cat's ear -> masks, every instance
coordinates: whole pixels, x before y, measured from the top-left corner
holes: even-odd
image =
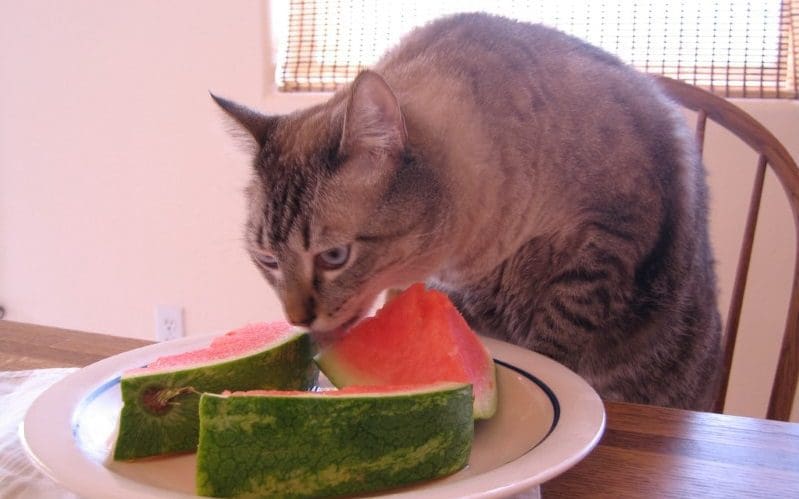
[[[345,116],[340,149],[346,155],[362,153],[381,155],[398,156],[405,148],[407,136],[403,117],[398,100],[389,86],[379,74],[368,70],[360,73],[352,84]]]
[[[264,115],[259,112],[237,103],[215,95],[209,92],[214,101],[218,104],[225,113],[233,119],[238,126],[234,130],[234,134],[243,138],[249,143],[248,145],[255,147],[259,150],[265,145],[277,121],[277,117]],[[245,132],[245,134],[241,134],[237,132]]]

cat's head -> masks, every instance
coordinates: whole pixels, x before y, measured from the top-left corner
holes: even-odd
[[[247,248],[254,262],[282,300],[287,318],[295,324],[308,326],[317,333],[334,331],[350,325],[368,311],[381,291],[389,287],[402,286],[426,278],[437,264],[433,242],[436,231],[436,214],[446,203],[437,177],[412,153],[400,105],[386,82],[374,72],[364,72],[345,90],[333,96],[327,104],[283,116],[267,116],[227,100],[213,97],[254,147],[254,174],[247,190],[249,212],[246,227]]]

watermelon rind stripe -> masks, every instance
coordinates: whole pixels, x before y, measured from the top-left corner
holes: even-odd
[[[495,415],[498,405],[498,397],[499,389],[497,385],[496,364],[492,359],[490,366],[490,372],[486,381],[488,387],[481,391],[482,397],[475,397],[474,404],[474,418],[480,420],[489,419]]]
[[[417,390],[354,396],[266,396],[223,396],[203,394],[200,404],[200,439],[197,457],[197,494],[218,497],[313,497],[361,494],[397,487],[450,474],[467,465],[471,449],[474,427],[471,384],[449,383]]]
[[[196,451],[199,433],[199,420],[198,409],[201,392],[221,392],[228,390],[280,389],[285,390],[309,390],[315,386],[318,376],[318,369],[313,361],[313,346],[309,334],[295,335],[287,341],[274,344],[268,349],[214,363],[161,372],[147,373],[121,378],[120,383],[123,405],[120,416],[118,433],[114,449],[114,460],[127,460],[151,456]],[[169,399],[162,410],[156,411],[143,402],[154,394],[162,394]]]

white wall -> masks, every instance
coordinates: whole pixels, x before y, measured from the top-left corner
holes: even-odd
[[[244,207],[241,193],[249,172],[246,157],[234,148],[206,91],[212,90],[273,112],[286,111],[319,100],[318,95],[304,98],[277,96],[270,91],[267,2],[73,0],[69,2],[0,0],[0,303],[7,309],[6,319],[154,339],[154,309],[157,304],[183,305],[188,335],[215,332],[253,320],[271,320],[283,317],[279,303],[246,258],[241,240]],[[744,358],[737,359],[730,401],[733,413],[763,415],[764,385],[777,352],[786,299],[783,291],[792,271],[793,231],[784,202],[768,203],[763,214],[780,216],[780,222],[761,224],[753,272],[763,277],[754,279],[742,322]],[[714,206],[713,235],[719,261],[721,296],[725,313],[738,246],[740,211],[730,207],[748,198],[748,187],[741,187],[755,161],[711,130],[707,149]],[[761,120],[799,157],[799,105],[794,102],[746,102],[741,104]]]
[[[188,333],[212,332],[251,320],[279,318],[279,304],[246,259],[242,247],[243,188],[250,168],[235,149],[207,92],[211,89],[255,104],[262,99],[264,70],[263,29],[265,8],[262,2],[73,0],[66,2],[1,0],[0,11],[0,298],[9,319],[154,339],[154,305],[161,303],[185,306]]]

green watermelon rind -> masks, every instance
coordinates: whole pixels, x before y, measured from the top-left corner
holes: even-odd
[[[314,360],[321,370],[334,386],[338,388],[355,385],[367,385],[371,386],[389,384],[385,381],[370,374],[351,369],[349,364],[339,359],[333,349],[329,349],[317,355]],[[496,412],[498,404],[498,391],[496,383],[496,366],[492,359],[489,355],[490,362],[489,372],[485,373],[488,377],[487,385],[494,388],[482,392],[485,396],[475,397],[473,407],[473,418],[479,420],[490,419]]]
[[[486,395],[480,398],[475,397],[474,406],[474,418],[481,420],[492,418],[496,413],[498,406],[498,394],[499,390],[497,386],[496,364],[491,357],[488,385],[490,388],[485,391]]]
[[[205,393],[200,400],[200,439],[197,456],[197,494],[218,497],[244,496],[253,497],[309,497],[360,494],[391,488],[448,475],[463,468],[468,463],[474,432],[471,384],[447,382],[418,390],[330,396],[323,393],[303,395],[245,395],[223,396]]]
[[[122,376],[120,382],[123,405],[120,415],[119,428],[113,454],[114,460],[128,460],[159,455],[196,451],[199,433],[199,400],[202,392],[221,392],[225,390],[279,389],[286,390],[310,390],[316,385],[319,370],[312,360],[314,349],[309,334],[299,331],[294,334],[242,355],[189,366],[170,367],[152,372],[144,371]],[[170,397],[167,405],[161,412],[155,412],[145,407],[142,398],[157,391]]]

